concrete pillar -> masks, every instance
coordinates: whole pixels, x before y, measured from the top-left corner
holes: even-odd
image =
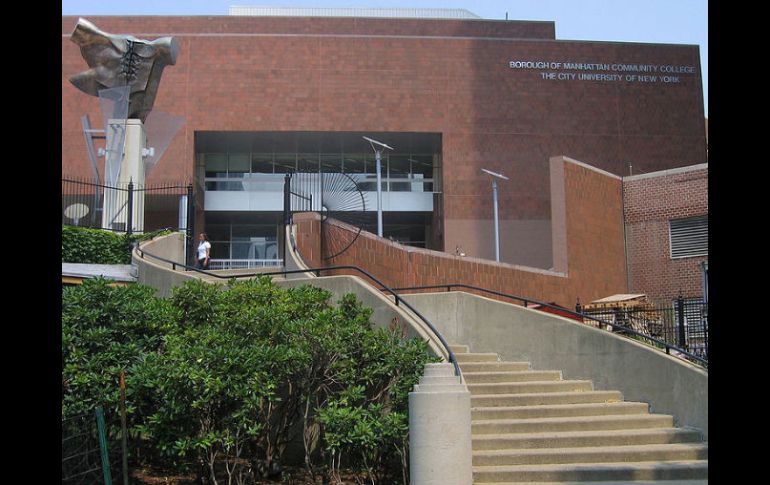
[[[143,189],[145,181],[144,160],[144,155],[143,151],[146,147],[146,134],[142,121],[137,119],[117,120],[110,119],[108,124],[120,126],[120,130],[108,130],[107,134],[108,138],[119,132],[125,132],[123,152],[120,168],[120,174],[117,180],[117,186],[125,190],[105,189],[105,197],[102,227],[125,231],[130,222],[133,232],[144,232],[144,191],[139,189]],[[132,221],[127,221],[127,195],[126,191],[129,181],[133,181],[134,190],[133,196]],[[117,145],[109,138],[106,145],[110,146]]]
[[[410,484],[415,485],[471,485],[473,481],[472,470],[471,414],[470,393],[459,377],[454,375],[454,367],[451,363],[426,364],[424,375],[409,396],[410,472]]]

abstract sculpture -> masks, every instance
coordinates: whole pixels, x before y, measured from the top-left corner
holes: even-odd
[[[101,31],[92,23],[80,17],[70,39],[80,46],[81,52],[90,69],[71,77],[69,81],[82,91],[90,95],[99,96],[100,90],[122,86],[130,86],[127,118],[140,119],[143,123],[152,109],[164,67],[175,64],[179,49],[178,44],[173,37],[163,37],[150,42],[127,35],[115,35]]]

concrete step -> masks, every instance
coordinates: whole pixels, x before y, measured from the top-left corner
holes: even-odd
[[[456,355],[458,363],[473,362],[498,362],[498,353],[460,353]]]
[[[708,446],[702,443],[687,443],[683,444],[666,444],[564,448],[473,451],[473,466],[480,466],[519,465],[583,463],[647,462],[652,461],[675,461],[708,460]]]
[[[593,383],[589,380],[561,380],[559,381],[540,381],[504,383],[489,383],[475,384],[469,383],[467,387],[472,395],[507,394],[527,394],[536,393],[559,392],[593,391]]]
[[[550,405],[479,407],[472,408],[472,419],[476,420],[503,419],[517,419],[584,416],[630,414],[648,414],[650,406],[646,403],[632,402],[618,402],[608,403],[602,402],[600,403]]]
[[[522,371],[501,371],[469,372],[462,372],[467,383],[491,383],[514,382],[539,381],[562,380],[562,375],[561,371],[547,371],[526,370]]]
[[[655,414],[641,415],[593,416],[528,419],[516,419],[486,420],[472,421],[472,434],[477,435],[487,433],[503,434],[545,432],[572,431],[593,431],[619,429],[664,428],[673,426],[673,417],[669,415]]]
[[[582,391],[578,392],[543,392],[512,394],[477,394],[471,396],[471,407],[502,407],[544,405],[574,404],[589,403],[611,403],[623,401],[622,393],[618,391]]]
[[[460,363],[458,358],[458,363],[463,373],[470,372],[486,372],[509,371],[523,371],[531,369],[531,364],[528,362],[499,362],[495,361],[483,362],[466,362]]]
[[[603,481],[618,481],[625,483],[642,480],[654,481],[663,480],[704,480],[708,478],[708,461],[692,460],[691,461],[657,462],[599,463],[581,464],[519,465],[491,466],[473,466],[474,485],[484,482],[496,483],[505,482],[526,482]]]
[[[452,344],[450,344],[450,348],[455,354],[462,353],[468,353],[470,352],[469,347],[468,345]]]
[[[595,431],[547,432],[504,434],[493,433],[485,434],[477,434],[472,436],[472,447],[473,451],[512,449],[533,449],[610,446],[645,445],[683,443],[702,443],[702,435],[699,430],[684,428],[644,428],[638,429],[603,430]]]

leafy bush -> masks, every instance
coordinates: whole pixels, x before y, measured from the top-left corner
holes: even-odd
[[[141,235],[132,234],[131,236],[104,230],[62,225],[62,262],[77,263],[106,264],[130,264],[132,244],[163,234],[172,232],[167,229]]]
[[[310,473],[337,476],[341,467],[351,467],[375,481],[392,484],[406,479],[408,432],[408,394],[429,358],[425,341],[403,339],[402,328],[373,329],[370,314],[351,294],[332,306],[330,292],[308,286],[286,289],[277,288],[268,277],[217,286],[193,280],[175,289],[170,300],[155,299],[150,289],[139,285],[111,289],[102,280],[64,291],[63,304],[63,398],[67,409],[81,409],[99,402],[114,408],[117,402],[117,377],[121,367],[127,372],[129,422],[133,435],[143,438],[145,457],[184,467],[198,466],[199,477],[209,476],[213,484],[226,473],[228,482],[243,483],[251,473],[266,475],[279,471],[288,445],[301,439],[305,452],[305,465]]]
[[[62,378],[63,382],[62,411],[64,415],[73,415],[91,410],[98,404],[104,405],[106,412],[118,413],[118,380],[121,369],[129,370],[147,354],[158,350],[168,329],[167,325],[171,318],[171,308],[167,301],[154,297],[155,289],[142,285],[110,286],[111,281],[101,278],[85,279],[82,285],[62,287]]]

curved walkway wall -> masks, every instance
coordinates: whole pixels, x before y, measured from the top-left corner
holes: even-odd
[[[137,266],[137,281],[155,288],[161,297],[168,297],[171,293],[171,288],[180,285],[189,280],[196,279],[196,275],[173,269],[173,265],[150,257],[142,258],[135,249],[132,255],[132,265]],[[176,233],[141,243],[141,248],[153,254],[171,261],[178,261],[181,265],[185,261],[184,254],[185,235],[181,233]]]
[[[464,283],[573,308],[578,298],[584,302],[627,291],[622,196],[622,181],[619,177],[560,155],[550,159],[552,240],[553,244],[553,267],[547,270],[503,263],[471,257],[459,257],[449,253],[405,246],[363,231],[356,242],[343,254],[325,261],[320,254],[321,223],[316,214],[296,214],[298,251],[310,266],[354,265],[362,267],[391,287]],[[344,238],[339,234],[351,230],[344,224],[328,220],[323,224],[326,238]]]
[[[708,373],[703,369],[638,342],[558,316],[462,292],[405,295],[404,298],[431,321],[449,342],[468,345],[472,352],[497,352],[504,361],[528,361],[537,370],[562,370],[564,379],[591,379],[598,390],[621,390],[625,400],[650,403],[651,412],[674,415],[678,425],[694,427],[702,431],[706,440],[708,435]]]

